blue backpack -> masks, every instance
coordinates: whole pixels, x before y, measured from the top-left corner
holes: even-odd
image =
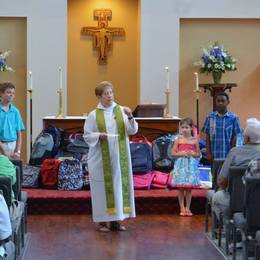
[[[52,158],[52,152],[54,145],[54,143],[52,135],[48,133],[46,133],[42,131],[38,136],[35,141],[32,148],[32,152],[30,158],[29,164],[32,165],[41,165],[44,159]]]
[[[131,154],[132,166],[133,172],[144,172],[144,173],[148,172],[152,170],[152,150],[151,145],[145,142],[130,142],[130,148]]]
[[[57,128],[51,125],[48,125],[43,131],[43,133],[47,133],[51,135],[53,139],[54,144],[53,148],[51,152],[52,152],[52,158],[54,158],[57,154],[59,150],[61,145],[61,141],[63,133],[62,129]]]

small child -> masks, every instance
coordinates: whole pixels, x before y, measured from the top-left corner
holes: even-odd
[[[0,154],[5,155],[11,159],[20,159],[22,141],[22,137],[21,133],[25,128],[19,111],[12,103],[15,96],[15,86],[11,83],[7,82],[0,84],[0,95],[1,99],[0,104]]]
[[[173,187],[178,187],[178,197],[180,208],[180,216],[191,216],[193,215],[190,209],[191,199],[192,197],[191,188],[195,188],[200,186],[199,175],[199,171],[198,167],[200,154],[198,139],[192,136],[192,130],[193,122],[191,118],[185,118],[180,121],[180,127],[181,135],[175,140],[174,145],[172,151],[172,155],[177,158],[175,161],[174,168],[172,173],[173,177],[172,181],[173,183]],[[186,205],[184,205],[184,198],[186,202]]]

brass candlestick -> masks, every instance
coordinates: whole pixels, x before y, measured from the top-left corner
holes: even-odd
[[[173,117],[170,112],[170,95],[171,93],[169,89],[166,89],[165,93],[166,97],[166,112],[164,116],[164,118],[171,118]]]
[[[196,88],[196,89],[192,91],[195,93],[196,93],[196,121],[198,132],[199,134],[199,94],[201,91],[200,89]]]
[[[33,138],[33,113],[32,108],[33,110],[32,103],[32,91],[33,93],[32,87],[26,91],[29,93],[30,107],[30,155],[32,154]]]
[[[56,118],[61,119],[65,118],[64,117],[62,109],[63,110],[62,106],[63,108],[62,103],[62,89],[60,88],[58,92],[59,96],[59,105],[58,116],[57,114]]]

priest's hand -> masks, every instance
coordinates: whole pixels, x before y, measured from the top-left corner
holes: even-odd
[[[129,117],[127,118],[132,118],[133,117],[131,109],[128,107],[124,107],[123,109],[124,113]]]
[[[102,142],[102,140],[107,140],[107,133],[100,133],[99,138]]]

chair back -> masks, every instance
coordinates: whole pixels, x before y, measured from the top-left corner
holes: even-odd
[[[231,214],[235,213],[236,212],[243,212],[244,196],[245,190],[245,186],[243,183],[242,178],[244,175],[247,168],[248,167],[230,167],[229,172],[229,183],[230,203],[230,208]]]
[[[12,182],[10,177],[6,176],[1,176],[0,179],[0,189],[2,192],[5,199],[6,203],[8,207],[9,208],[10,208],[12,201]]]
[[[247,220],[247,231],[250,232],[255,232],[260,229],[260,178],[258,177],[245,177],[245,206],[245,216]]]
[[[21,199],[21,193],[23,178],[23,167],[22,160],[11,160],[11,161],[16,167],[16,182],[13,186],[13,189],[16,199],[20,201]]]
[[[21,198],[21,182],[20,178],[21,178],[20,174],[20,170],[18,166],[16,166],[16,181],[12,186],[13,191],[15,196],[15,199],[20,200]]]
[[[212,169],[213,185],[213,189],[216,190],[217,190],[218,186],[217,188],[217,178],[219,174],[223,164],[225,160],[215,159],[214,159],[212,163]]]

